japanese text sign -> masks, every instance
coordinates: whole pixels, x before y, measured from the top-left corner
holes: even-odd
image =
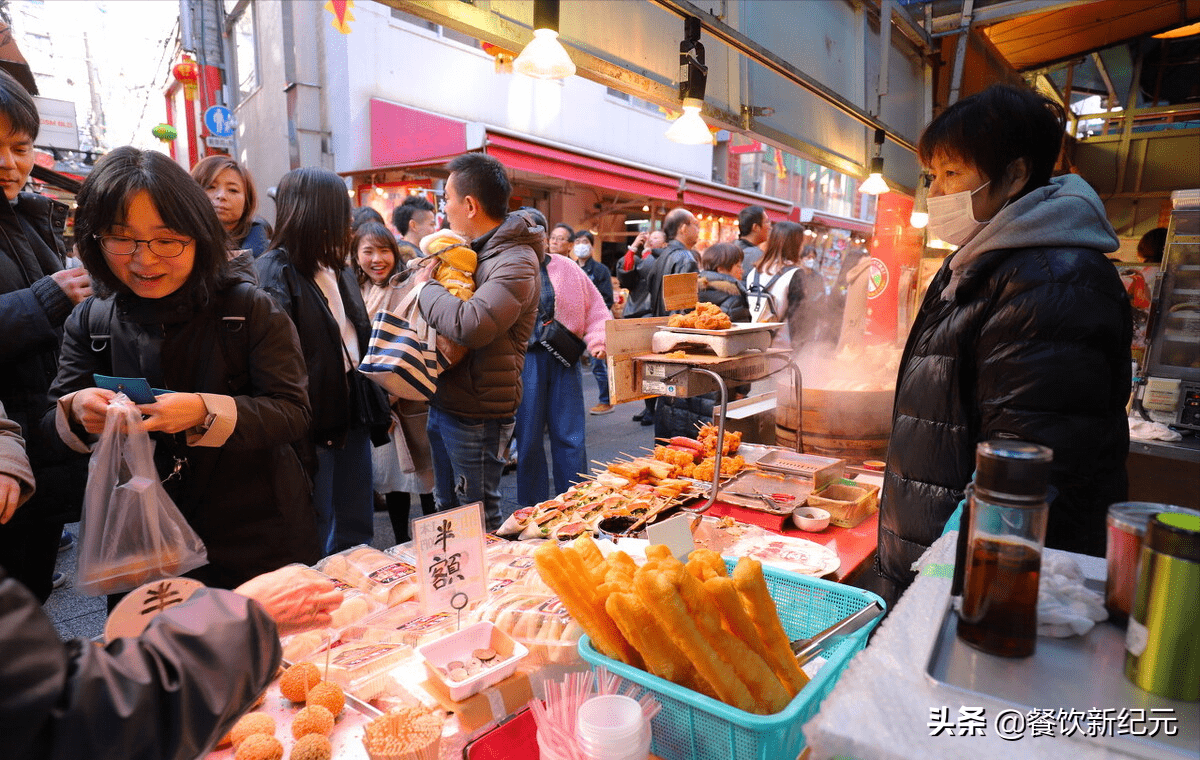
[[[418,570],[420,604],[423,612],[428,614],[453,608],[461,609],[470,602],[482,600],[486,594],[487,573],[481,505],[479,502],[454,509],[443,511],[415,520],[413,524],[414,545]]]

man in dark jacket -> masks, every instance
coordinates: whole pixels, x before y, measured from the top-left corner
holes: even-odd
[[[761,247],[768,239],[771,227],[771,222],[763,206],[753,205],[745,208],[738,214],[739,234],[739,239],[734,242],[744,253],[742,265],[744,271],[749,271],[763,255]]]
[[[645,274],[648,293],[647,313],[637,316],[664,316],[668,314],[663,301],[663,278],[668,275],[699,271],[699,256],[693,249],[699,239],[700,227],[694,215],[688,209],[682,207],[671,210],[664,219],[663,231],[667,238],[667,246],[653,251],[654,261]]]
[[[523,212],[507,213],[511,187],[502,164],[485,154],[467,153],[451,161],[445,189],[446,211],[452,230],[469,239],[478,256],[473,297],[465,301],[452,294],[436,280],[429,277],[419,296],[419,311],[437,333],[469,349],[463,359],[441,373],[429,413],[428,429],[435,472],[435,499],[440,510],[482,501],[488,531],[500,527],[500,480],[522,390],[521,375],[528,342],[534,326],[540,291],[540,265],[546,231]]]
[[[0,399],[11,418],[21,426],[38,485],[37,494],[4,524],[0,524],[0,560],[11,576],[25,584],[41,602],[48,598],[63,524],[77,520],[86,476],[86,457],[58,453],[59,447],[42,444],[35,432],[49,403],[47,393],[57,370],[57,358],[63,323],[75,305],[91,294],[90,278],[82,268],[64,269],[62,236],[68,208],[43,196],[22,192],[34,163],[33,143],[41,124],[33,99],[10,75],[0,70],[0,182],[7,202],[0,204],[0,357],[5,372],[0,373]]]

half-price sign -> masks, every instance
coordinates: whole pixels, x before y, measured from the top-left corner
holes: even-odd
[[[477,502],[456,509],[441,511],[414,521],[413,530],[419,588],[418,594],[423,613],[429,614],[450,609],[461,609],[469,604],[483,599],[487,592],[487,573],[481,503]]]

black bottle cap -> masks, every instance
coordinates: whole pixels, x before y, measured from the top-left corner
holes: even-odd
[[[1200,564],[1200,515],[1177,513],[1159,513],[1150,520],[1147,533],[1146,544],[1153,551]]]
[[[1013,440],[994,440],[978,443],[976,454],[976,471],[974,479],[975,486],[981,497],[1032,503],[1044,502],[1047,493],[1053,452],[1050,448],[1036,444]]]

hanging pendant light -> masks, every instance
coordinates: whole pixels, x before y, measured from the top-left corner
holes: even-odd
[[[704,47],[700,40],[700,20],[695,17],[686,17],[685,22],[685,33],[680,45],[680,55],[679,60],[681,76],[679,88],[683,114],[672,123],[665,133],[666,137],[675,142],[692,145],[715,144],[715,138],[700,114],[704,103],[707,75]]]
[[[883,145],[885,138],[885,133],[883,129],[876,129],[874,137],[875,153],[871,160],[869,178],[863,182],[859,188],[859,192],[871,195],[880,195],[891,191],[882,175],[883,167],[883,159],[881,155]]]
[[[910,217],[910,225],[916,229],[923,229],[927,226],[929,219],[927,201],[928,189],[931,183],[931,175],[922,172],[921,181]]]
[[[534,0],[534,39],[530,41],[512,63],[513,71],[538,79],[563,79],[574,74],[576,69],[567,52],[558,39],[559,11],[559,0]]]

